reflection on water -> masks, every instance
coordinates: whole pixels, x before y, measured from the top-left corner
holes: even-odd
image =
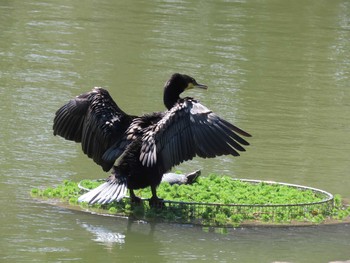
[[[162,262],[168,260],[176,262],[191,260],[206,260],[226,262],[238,261],[243,262],[254,262],[259,256],[259,262],[273,262],[277,261],[290,262],[300,261],[300,255],[309,260],[304,262],[316,262],[321,259],[317,256],[318,251],[324,249],[330,254],[324,257],[320,262],[326,262],[336,259],[345,259],[336,256],[342,251],[346,254],[349,246],[346,240],[349,236],[348,226],[329,226],[301,228],[297,227],[293,228],[272,228],[268,227],[256,228],[227,229],[226,231],[218,231],[210,228],[202,231],[200,227],[194,227],[189,225],[148,223],[116,218],[84,217],[76,222],[90,233],[88,240],[92,240],[105,248],[108,257],[112,256],[116,259],[130,258],[131,260],[142,261]],[[336,247],[331,245],[335,240],[339,240]],[[310,246],[304,244],[317,244],[317,248]],[[340,236],[346,237],[343,241],[339,241]]]
[[[52,120],[56,109],[71,98],[96,86],[107,87],[122,109],[131,114],[138,114],[162,110],[162,86],[172,72],[188,73],[209,86],[208,91],[188,92],[185,96],[194,96],[219,115],[235,123],[252,134],[251,145],[239,158],[223,157],[212,160],[196,159],[179,167],[184,172],[201,169],[203,175],[213,172],[246,178],[280,181],[317,187],[349,198],[349,158],[350,104],[349,74],[350,70],[350,5],[348,1],[192,1],[188,0],[178,1],[48,1],[1,1],[0,6],[0,130],[1,204],[0,229],[2,236],[0,241],[2,262],[51,262],[74,261],[94,262],[99,259],[109,262],[113,260],[162,262],[167,261],[208,260],[250,262],[260,261],[319,262],[350,259],[348,242],[350,233],[348,225],[323,227],[274,229],[231,229],[225,234],[203,231],[199,227],[162,224],[155,225],[134,223],[124,219],[105,218],[67,210],[32,200],[28,194],[31,188],[55,185],[65,179],[100,178],[107,175],[81,152],[80,147],[52,135]]]
[[[125,242],[125,235],[117,232],[112,232],[102,226],[95,226],[88,224],[84,223],[80,223],[79,220],[77,223],[85,229],[94,235],[94,238],[91,240],[102,243],[107,247],[111,247],[115,243],[120,244],[124,244]]]

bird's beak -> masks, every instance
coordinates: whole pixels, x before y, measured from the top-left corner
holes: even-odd
[[[195,83],[193,87],[196,88],[207,89],[208,87],[207,86],[203,84]]]
[[[197,83],[197,82],[193,83],[189,83],[186,89],[184,90],[187,90],[195,88],[207,89],[208,87],[206,85]]]

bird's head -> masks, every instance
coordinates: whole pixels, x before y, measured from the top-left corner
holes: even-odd
[[[196,88],[207,89],[207,86],[202,84],[197,83],[197,81],[192,77],[184,74],[176,73],[174,74],[173,74],[166,84],[166,86],[170,86],[173,90],[175,90],[179,92],[179,94],[186,90],[193,89],[191,88]]]
[[[207,86],[202,84],[197,83],[197,82],[193,77],[183,74],[176,73],[171,76],[171,77],[166,83],[164,89],[164,102],[165,106],[169,109],[174,106],[174,105],[177,101],[179,99],[179,95],[186,90],[192,89],[195,88],[207,89]]]

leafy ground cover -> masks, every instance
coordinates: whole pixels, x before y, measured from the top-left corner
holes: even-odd
[[[98,205],[78,204],[77,199],[82,193],[77,182],[66,181],[54,188],[38,189],[32,189],[31,194],[35,197],[60,199],[74,206],[78,205],[84,209],[94,209],[99,212],[128,216],[140,219],[197,224],[209,226],[238,226],[245,223],[262,224],[295,224],[300,223],[319,224],[328,221],[339,221],[348,219],[350,215],[350,207],[346,207],[340,195],[335,195],[334,200],[327,203],[322,203],[326,196],[320,192],[302,189],[285,185],[264,182],[254,183],[238,180],[234,180],[230,177],[226,176],[208,175],[210,176],[199,178],[193,185],[171,185],[167,183],[162,183],[157,190],[159,196],[166,200],[164,208],[150,208],[147,201],[139,205],[132,205],[129,199],[125,198],[120,202],[116,202],[106,205]],[[86,188],[91,189],[96,187],[102,182],[83,180],[80,184]],[[146,188],[136,191],[137,195],[145,199],[152,197],[150,189]]]

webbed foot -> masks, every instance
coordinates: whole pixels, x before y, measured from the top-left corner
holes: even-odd
[[[142,202],[141,198],[136,196],[132,197],[131,198],[131,203],[136,205],[140,205]]]
[[[141,198],[136,196],[134,193],[134,192],[131,188],[130,191],[131,204],[140,205],[142,202]]]
[[[164,202],[162,201],[164,200],[157,197],[154,197],[153,195],[153,197],[149,199],[149,206],[152,208],[164,208],[165,206]]]

